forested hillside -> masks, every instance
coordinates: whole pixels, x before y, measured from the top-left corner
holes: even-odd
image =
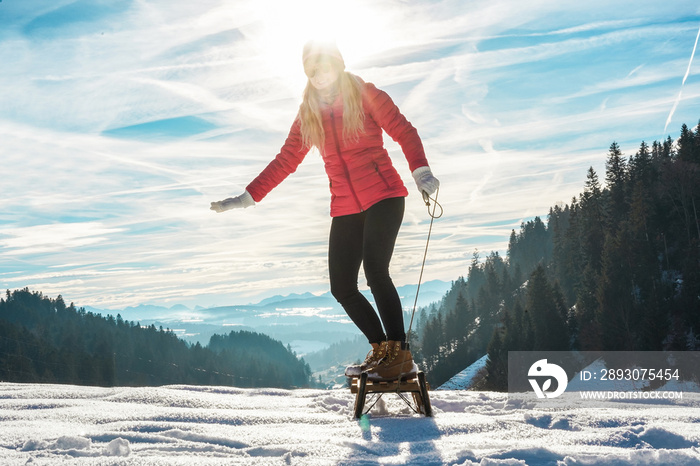
[[[6,293],[6,297],[0,300],[0,381],[56,383],[109,386],[122,385],[132,386],[176,384],[221,385],[244,387],[276,387],[287,388],[309,386],[311,372],[308,365],[280,343],[264,335],[250,332],[233,332],[225,336],[214,335],[206,348],[199,345],[190,346],[170,331],[152,326],[143,328],[137,323],[125,321],[120,317],[104,317],[66,304],[60,295],[55,300],[25,289]]]
[[[625,156],[615,142],[611,144],[606,160],[604,180],[591,167],[582,193],[568,204],[553,206],[545,223],[540,217],[522,224],[519,232],[512,231],[506,259],[493,252],[482,261],[476,252],[466,278],[459,278],[440,303],[421,312],[412,346],[434,384],[440,384],[487,352],[490,360],[485,388],[504,389],[508,350],[700,350],[700,252],[700,126],[693,131],[683,124],[679,139],[655,142],[650,146],[643,141],[634,155]]]

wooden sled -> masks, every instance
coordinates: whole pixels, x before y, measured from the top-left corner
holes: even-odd
[[[424,372],[420,371],[413,377],[400,381],[378,382],[369,381],[367,373],[362,373],[361,377],[353,379],[350,387],[351,393],[356,394],[354,410],[354,416],[357,420],[365,413],[366,398],[368,394],[378,394],[371,406],[366,410],[369,411],[384,393],[395,393],[407,403],[416,413],[421,414],[427,417],[432,417],[432,409],[428,393],[429,385],[426,381]],[[403,394],[412,394],[413,403]]]

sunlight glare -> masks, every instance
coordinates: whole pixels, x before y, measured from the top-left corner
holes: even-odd
[[[352,65],[365,57],[389,49],[395,45],[391,24],[391,16],[388,11],[382,11],[380,2],[372,2],[365,0],[354,2],[331,0],[263,0],[255,3],[258,8],[257,14],[260,19],[262,26],[254,38],[255,43],[271,74],[284,79],[288,84],[297,88],[305,83],[301,62],[301,54],[304,43],[311,39],[328,39],[335,40],[343,56],[348,70],[352,71]]]

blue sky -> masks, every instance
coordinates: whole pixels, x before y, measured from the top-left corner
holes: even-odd
[[[355,2],[247,0],[153,1],[61,0],[3,0],[0,4],[0,158],[0,286],[9,290],[26,287],[81,304],[113,310],[140,303],[212,306],[253,301],[272,294],[327,291],[326,253],[329,215],[327,179],[318,153],[310,153],[298,171],[254,208],[218,214],[209,211],[209,202],[240,193],[277,153],[295,115],[305,81],[300,62],[301,47],[310,36],[334,34],[350,70],[388,91],[422,136],[433,171],[442,183],[440,198],[446,214],[436,222],[424,279],[453,280],[465,274],[474,250],[505,252],[511,229],[580,193],[589,165],[602,174],[608,147],[615,140],[629,157],[642,143],[677,136],[682,122],[694,127],[700,117],[700,63],[691,59],[700,26],[700,5],[691,1],[445,1],[363,0]],[[391,154],[411,193],[391,270],[397,285],[417,283],[429,220],[398,146],[386,141]]]

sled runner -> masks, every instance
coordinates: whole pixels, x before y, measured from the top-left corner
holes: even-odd
[[[428,393],[429,386],[422,371],[419,371],[417,374],[405,380],[401,379],[393,381],[383,382],[375,382],[368,380],[368,374],[363,372],[359,378],[353,378],[350,388],[351,393],[356,394],[354,410],[354,417],[358,419],[372,408],[385,393],[396,393],[414,411],[427,417],[432,417],[432,410]],[[410,401],[406,394],[411,394],[413,402]],[[367,395],[374,395],[367,403]],[[365,412],[365,405],[371,403],[367,409]]]

